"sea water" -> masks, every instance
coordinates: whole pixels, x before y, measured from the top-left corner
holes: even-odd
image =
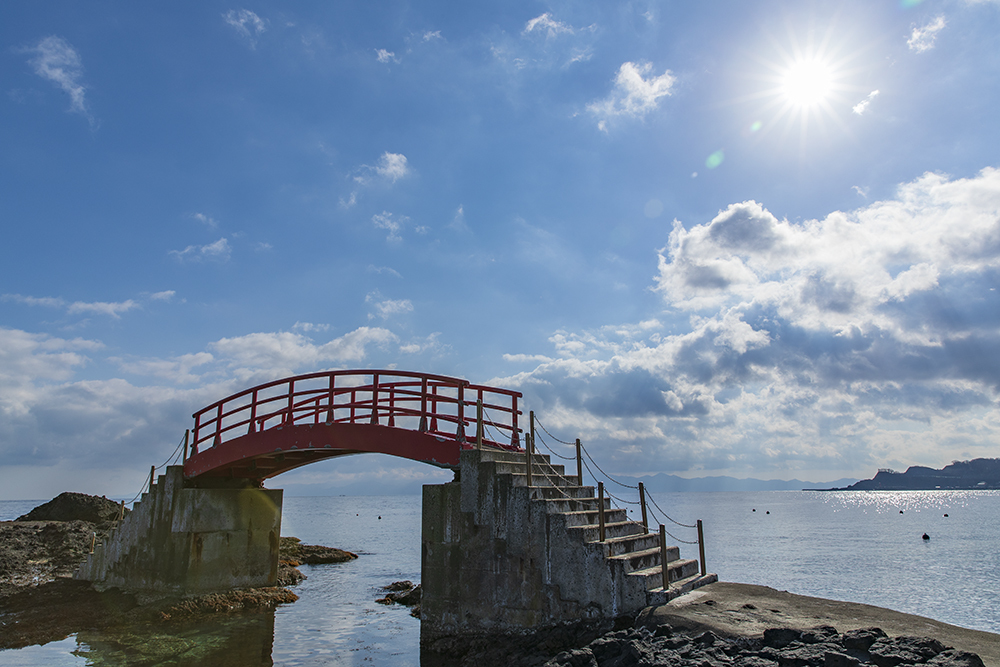
[[[692,526],[697,518],[703,521],[708,569],[724,580],[765,585],[800,594],[871,604],[1000,634],[1000,491],[916,491],[912,492],[779,492],[654,494],[659,509],[684,526],[664,520],[685,558],[698,558]],[[224,615],[146,628],[141,632],[83,632],[47,645],[0,652],[0,665],[384,665],[419,665],[419,623],[405,607],[377,605],[381,587],[399,579],[419,580],[421,503],[419,496],[341,497],[284,499],[282,534],[297,536],[306,543],[334,546],[360,554],[358,559],[347,563],[300,567],[308,578],[293,589],[301,598],[272,612]],[[8,520],[33,508],[39,501],[0,502],[0,520]],[[630,489],[614,489],[615,495],[627,500]],[[631,514],[638,519],[638,508],[630,505]]]

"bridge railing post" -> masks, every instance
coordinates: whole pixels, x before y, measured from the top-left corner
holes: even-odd
[[[458,387],[457,410],[458,424],[456,434],[457,441],[464,444],[466,442],[465,431],[465,419],[464,415],[465,409],[464,397],[465,387],[464,383],[459,382]]]
[[[583,472],[581,450],[582,445],[580,440],[578,437],[575,442],[576,448],[577,474],[578,486],[583,486]]]
[[[371,401],[371,411],[370,424],[378,424],[379,383],[379,376],[376,372],[373,376],[372,388],[371,392],[372,396]]]
[[[518,424],[518,416],[517,397],[512,395],[512,402],[511,417],[512,425],[511,446],[519,448],[520,446],[520,442]]]
[[[483,406],[482,393],[480,390],[477,402],[477,420],[476,443],[477,449],[481,450],[483,447],[484,429],[483,416]]]
[[[699,558],[701,571],[701,575],[704,576],[707,574],[703,528],[702,522],[699,518],[696,523],[697,527],[699,551]]]
[[[328,404],[327,416],[325,422],[332,425],[335,421],[335,375],[331,374],[329,377]]]
[[[529,411],[530,437],[529,441],[531,450],[534,450],[535,440],[535,420],[534,411]]]
[[[638,484],[639,497],[641,508],[641,514],[644,534],[648,534],[647,508],[646,506],[644,484],[641,480]]]
[[[605,541],[606,533],[605,519],[604,500],[604,486],[603,482],[598,482],[598,506],[599,528],[599,541],[603,543]]]
[[[190,429],[185,429],[183,457],[181,461],[186,461],[188,458],[189,445]]]
[[[427,378],[423,377],[421,380],[421,396],[420,419],[418,429],[421,434],[427,431]]]
[[[257,399],[258,393],[256,389],[255,389],[252,394],[250,409],[250,415],[248,427],[248,434],[256,432],[256,419]]]
[[[664,524],[660,524],[659,529],[659,535],[662,578],[662,587],[663,591],[667,591],[669,588],[669,573],[667,557],[667,552],[665,528]]]
[[[532,470],[533,462],[532,458],[533,448],[532,436],[528,434],[526,445],[526,483],[528,487],[532,487]]]

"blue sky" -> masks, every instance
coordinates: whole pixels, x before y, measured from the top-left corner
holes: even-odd
[[[113,495],[133,492],[150,466],[167,458],[198,408],[261,381],[328,368],[396,368],[447,374],[521,390],[549,429],[565,440],[580,436],[609,471],[815,480],[870,476],[877,469],[998,455],[1000,358],[1000,122],[1000,1],[856,2],[217,3],[5,2],[0,9],[0,449],[0,498],[44,498],[67,488]],[[448,479],[433,468],[372,456],[308,467],[273,481],[303,492],[333,492],[378,483]]]

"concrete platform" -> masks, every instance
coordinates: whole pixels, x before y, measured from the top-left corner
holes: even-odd
[[[987,667],[1000,667],[1000,634],[967,629],[926,618],[869,605],[802,596],[762,586],[724,582],[718,582],[703,587],[664,605],[643,610],[640,622],[652,625],[667,624],[696,631],[710,630],[718,635],[730,637],[760,635],[765,628],[780,627],[806,629],[820,625],[831,625],[841,632],[857,628],[879,627],[889,635],[930,636],[949,646],[979,654]]]

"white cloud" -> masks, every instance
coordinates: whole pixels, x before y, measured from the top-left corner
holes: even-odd
[[[235,377],[248,381],[255,377],[279,377],[293,374],[302,368],[319,368],[324,364],[362,361],[367,355],[370,346],[383,346],[398,340],[394,333],[382,328],[361,327],[351,332],[322,344],[317,344],[303,335],[289,332],[267,333],[256,333],[238,337],[221,339],[209,345],[210,349]]]
[[[209,216],[202,213],[194,213],[192,217],[200,222],[204,224],[210,229],[216,229],[218,226],[218,221]]]
[[[385,49],[376,49],[377,62],[382,63],[387,63],[391,61],[398,62],[395,58],[395,53],[389,51]]]
[[[539,16],[528,21],[522,33],[526,35],[536,31],[544,32],[548,38],[552,38],[562,33],[573,34],[574,32],[573,28],[552,18],[551,14],[546,12]]]
[[[454,216],[448,226],[453,231],[465,233],[470,231],[465,219],[464,207],[463,205],[459,205]]]
[[[330,324],[318,324],[306,322],[301,322],[297,321],[292,328],[293,330],[307,332],[324,332],[330,329]]]
[[[78,301],[69,305],[67,311],[70,314],[91,313],[107,315],[116,319],[120,319],[120,314],[136,308],[139,304],[132,300],[127,300],[123,302],[84,302]]]
[[[415,309],[414,308],[411,301],[405,299],[401,300],[381,299],[381,297],[377,292],[366,295],[366,302],[371,304],[375,307],[375,312],[369,314],[369,320],[378,317],[384,320],[394,315],[411,312]]]
[[[392,242],[398,242],[402,240],[401,233],[403,226],[410,219],[406,216],[397,216],[387,211],[383,211],[382,213],[373,215],[372,222],[375,227],[387,231],[386,240]]]
[[[945,16],[938,16],[928,23],[923,26],[914,28],[909,39],[907,40],[907,44],[910,49],[918,53],[924,52],[933,48],[938,34],[947,24]]]
[[[399,278],[403,277],[398,271],[390,267],[377,267],[373,265],[368,265],[366,270],[370,273],[374,273],[381,274],[385,273],[393,276]]]
[[[156,301],[170,301],[177,293],[173,290],[166,290],[154,293],[149,295],[149,299]]]
[[[874,90],[864,99],[854,106],[852,108],[853,113],[860,115],[866,113],[871,103],[874,99],[879,94],[879,90]]]
[[[209,364],[215,360],[212,354],[205,352],[186,354],[170,359],[128,359],[113,357],[108,360],[118,364],[123,372],[146,377],[158,377],[178,384],[202,381],[202,376],[191,372],[197,368]]]
[[[70,110],[84,115],[93,124],[93,119],[88,110],[85,97],[86,88],[82,82],[82,61],[78,53],[67,41],[57,36],[50,36],[41,40],[38,45],[24,51],[35,55],[30,61],[36,74],[58,85],[70,98]]]
[[[423,34],[422,39],[425,43],[426,42],[436,39],[443,39],[440,29],[436,31],[427,31]]]
[[[408,175],[410,171],[405,155],[397,153],[391,153],[387,151],[381,157],[375,168],[376,173],[385,178],[393,182]]]
[[[223,237],[212,243],[200,246],[196,245],[189,245],[184,250],[176,251],[169,251],[169,254],[173,256],[180,261],[193,261],[197,262],[211,260],[222,261],[226,261],[230,258],[231,252],[231,248],[226,238]]]
[[[251,48],[255,49],[257,43],[257,39],[266,31],[266,22],[254,12],[246,9],[240,9],[238,10],[230,10],[222,15],[225,23],[232,27],[238,34],[247,40]]]
[[[686,228],[677,222],[661,258],[656,286],[669,310],[689,315],[688,325],[677,330],[652,320],[637,325],[552,334],[556,358],[539,359],[534,370],[496,381],[506,386],[520,386],[548,423],[596,444],[611,467],[624,472],[715,471],[792,476],[802,470],[868,474],[891,461],[938,466],[954,459],[993,455],[1000,432],[1000,366],[989,360],[1000,358],[1000,297],[994,289],[1000,272],[1000,169],[987,168],[974,177],[954,179],[930,173],[900,187],[894,198],[797,224],[780,219],[755,202],[732,204],[710,221]]]
[[[636,117],[642,117],[657,108],[660,99],[671,94],[676,79],[668,69],[658,76],[652,75],[652,63],[641,63],[625,62],[621,66],[615,80],[615,88],[608,97],[588,105],[587,109],[599,119],[599,128],[606,129],[608,120],[621,115]]]
[[[34,297],[17,294],[3,294],[0,300],[11,301],[31,306],[39,306],[65,308],[68,314],[84,314],[91,313],[108,315],[116,319],[120,319],[120,314],[139,307],[139,303],[130,299],[123,302],[88,302],[78,301],[70,303],[61,298],[51,297]],[[151,295],[150,299],[161,299],[168,298],[173,295],[174,291],[169,291]]]

